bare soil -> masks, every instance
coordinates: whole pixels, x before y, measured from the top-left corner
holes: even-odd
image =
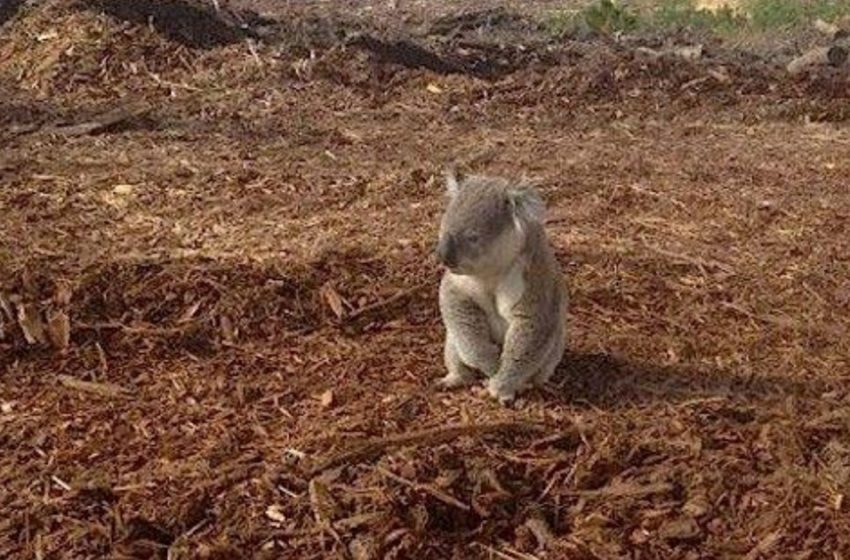
[[[850,189],[850,77],[846,69],[819,69],[791,79],[780,66],[784,51],[765,58],[707,41],[701,59],[648,55],[646,50],[694,44],[695,36],[555,39],[540,29],[539,14],[552,3],[393,2],[222,2],[221,12],[201,2],[133,2],[27,2],[0,25],[0,524],[0,556],[7,558],[850,558]],[[571,293],[569,351],[552,385],[505,409],[475,390],[439,394],[431,386],[442,373],[442,330],[435,297],[439,270],[431,255],[442,198],[441,170],[453,160],[477,172],[534,177],[548,201],[550,234],[566,272]]]

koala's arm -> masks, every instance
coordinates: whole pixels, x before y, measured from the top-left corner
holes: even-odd
[[[452,285],[451,281],[444,278],[440,286],[439,300],[443,321],[449,336],[454,344],[458,354],[464,364],[480,371],[489,377],[495,374],[499,366],[500,348],[491,338],[490,326],[484,312],[474,301]]]
[[[507,331],[499,369],[489,384],[491,394],[503,400],[511,400],[540,369],[544,364],[551,349],[556,342],[554,336],[560,336],[561,330],[557,325],[558,319],[557,314],[562,306],[557,295],[553,298],[542,301],[534,297],[525,299],[518,304]]]

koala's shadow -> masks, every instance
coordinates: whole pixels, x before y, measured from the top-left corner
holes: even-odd
[[[568,351],[547,387],[534,393],[533,399],[540,399],[564,405],[608,408],[656,402],[678,403],[698,398],[751,396],[755,398],[793,395],[799,397],[814,397],[829,390],[826,383],[808,380],[804,382],[780,376],[753,376],[730,370],[655,365],[633,361],[602,353],[580,353]]]

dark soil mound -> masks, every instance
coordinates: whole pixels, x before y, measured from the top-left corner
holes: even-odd
[[[112,16],[132,23],[146,25],[150,23],[160,34],[187,47],[206,49],[238,42],[250,34],[243,18],[238,14],[230,10],[222,9],[217,11],[211,3],[201,3],[188,0],[162,0],[147,2],[139,2],[132,0],[92,0],[86,5],[99,9]]]

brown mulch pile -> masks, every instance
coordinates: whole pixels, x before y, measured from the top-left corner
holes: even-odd
[[[150,3],[150,24],[140,23],[134,2],[28,2],[0,27],[0,512],[0,556],[7,558],[842,558],[850,555],[850,320],[848,70],[832,67],[789,78],[778,65],[710,43],[695,61],[650,38],[580,41],[547,37],[531,22],[503,7],[429,18],[428,6],[395,21],[302,5],[275,22],[236,7],[173,0]],[[507,410],[476,390],[438,394],[431,385],[442,373],[442,331],[435,298],[439,271],[431,256],[442,197],[441,168],[449,160],[489,173],[534,175],[549,202],[549,228],[570,285],[570,349],[552,385]]]

